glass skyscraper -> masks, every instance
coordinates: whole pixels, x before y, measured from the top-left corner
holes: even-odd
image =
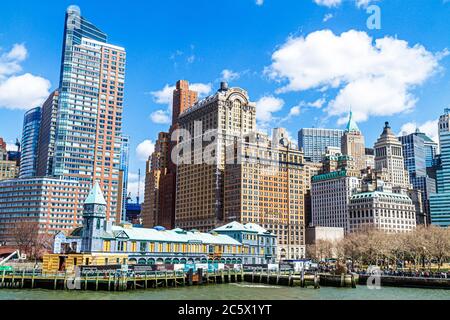
[[[129,164],[130,137],[123,134],[122,139],[122,143],[120,161],[120,165],[122,189],[121,206],[122,206],[121,215],[121,221],[126,221],[126,211],[127,213],[126,205],[128,194],[128,186]]]
[[[333,147],[341,149],[341,140],[344,134],[344,130],[332,129],[304,128],[299,131],[299,148],[303,149],[305,158],[305,160],[315,162],[317,163],[321,162],[323,157],[326,152],[327,147]]]
[[[21,145],[22,147],[20,171],[19,178],[25,178],[33,177],[36,175],[37,165],[37,156],[39,136],[41,120],[41,107],[36,108],[32,109],[25,113],[23,126],[22,139]]]
[[[88,191],[94,180],[98,181],[105,194],[105,198],[107,202],[107,218],[113,221],[120,213],[122,208],[118,201],[119,195],[122,191],[119,182],[120,161],[122,141],[122,121],[126,55],[124,48],[108,44],[106,34],[81,16],[80,8],[70,5],[66,14],[57,118],[56,127],[55,151],[53,166],[53,176],[78,180]]]
[[[430,206],[429,199],[430,195],[436,193],[436,181],[427,175],[427,171],[428,163],[434,163],[435,159],[436,149],[432,149],[436,145],[429,137],[417,130],[416,132],[411,134],[400,137],[399,139],[402,143],[405,168],[406,168],[409,174],[411,183],[415,189],[420,191],[422,198],[424,213],[428,224],[430,221]],[[419,219],[418,222],[420,223],[424,222]]]
[[[430,207],[432,224],[444,227],[450,227],[450,109],[445,109],[445,114],[440,117],[439,124],[439,133],[441,153],[440,158],[440,164],[436,172],[437,180],[437,194],[430,195]]]

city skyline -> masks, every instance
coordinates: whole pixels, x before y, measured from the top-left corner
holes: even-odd
[[[301,128],[320,127],[344,129],[351,108],[366,139],[366,146],[373,147],[379,128],[385,121],[389,121],[396,135],[404,129],[411,133],[418,127],[433,138],[437,137],[437,119],[447,105],[448,95],[444,89],[449,82],[446,38],[447,21],[438,18],[449,5],[439,1],[425,4],[413,0],[408,6],[377,1],[382,13],[382,30],[369,30],[366,25],[368,15],[364,7],[357,7],[353,1],[347,1],[337,7],[318,6],[313,0],[300,3],[266,1],[259,5],[252,0],[219,4],[221,9],[217,11],[218,3],[199,1],[203,5],[203,9],[190,9],[185,3],[174,7],[172,14],[180,20],[170,26],[167,21],[170,3],[141,3],[141,10],[126,7],[122,11],[110,9],[104,16],[95,13],[102,3],[95,3],[62,1],[49,9],[24,1],[11,5],[5,4],[0,17],[4,24],[0,29],[0,64],[10,67],[0,74],[0,116],[11,120],[4,124],[0,133],[10,145],[20,136],[24,112],[42,104],[52,90],[57,89],[63,24],[62,14],[71,3],[79,5],[85,17],[103,29],[111,37],[111,42],[127,48],[128,58],[124,108],[124,134],[131,136],[130,159],[130,188],[135,197],[137,169],[143,169],[159,131],[165,131],[171,118],[168,106],[171,101],[172,87],[178,79],[188,79],[201,98],[218,90],[220,80],[228,80],[231,85],[248,89],[251,100],[257,102],[258,128],[286,127],[291,137],[295,137]],[[362,55],[359,61],[365,74],[354,80],[355,76],[360,70],[336,70],[329,72],[322,68],[328,61],[313,61],[304,50],[322,52],[325,47],[340,54],[332,63],[337,66],[344,63],[355,51],[340,48],[348,44],[368,50],[367,56]],[[43,89],[45,95],[34,92],[19,98],[4,93],[6,87],[15,85],[14,81],[37,81],[36,91]],[[226,19],[230,7],[244,23],[230,24],[223,28],[207,19],[199,20],[207,12],[215,11],[218,19]],[[400,84],[391,91],[372,82],[367,92],[367,78],[374,75],[384,80],[397,76]],[[419,10],[433,10],[436,26],[442,32],[437,36],[423,29],[427,18],[418,14]],[[392,99],[392,108],[387,108],[384,100],[363,99],[370,91]],[[303,62],[312,64],[319,77],[301,71]],[[294,61],[287,60],[286,55],[293,48],[304,55]],[[415,69],[406,67],[395,58],[403,56]],[[287,3],[292,7],[292,14],[276,8]],[[24,21],[33,21],[33,31],[29,30]],[[176,34],[181,35],[168,42],[167,34]],[[335,80],[339,83],[335,88],[324,90]],[[395,19],[395,14],[400,11],[406,20]],[[289,15],[281,22],[277,18],[280,13]],[[146,12],[149,16],[145,20],[138,11]],[[132,14],[137,19],[120,20]],[[402,74],[410,72],[410,79],[405,80]],[[147,33],[154,40],[145,42]],[[376,111],[372,109],[374,103],[380,104]],[[233,54],[238,45],[239,55]],[[387,52],[394,54],[389,61]],[[388,65],[392,71],[382,70]],[[276,23],[264,23],[273,19]]]

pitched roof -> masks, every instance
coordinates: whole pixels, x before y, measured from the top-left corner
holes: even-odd
[[[95,182],[94,185],[90,191],[88,196],[85,201],[85,204],[95,204],[106,205],[106,202],[104,198],[103,193],[98,183],[99,182]]]
[[[350,112],[349,116],[349,120],[346,129],[347,132],[360,132],[360,130],[356,122],[353,118],[353,112]]]

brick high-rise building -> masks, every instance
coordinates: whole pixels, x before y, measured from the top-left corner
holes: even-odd
[[[365,139],[355,121],[353,118],[353,113],[351,112],[349,117],[349,121],[343,136],[342,137],[341,142],[342,154],[353,158],[355,162],[355,166],[357,170],[362,170],[366,169],[366,158]]]
[[[173,149],[176,145],[177,139],[172,139],[172,135],[179,128],[178,121],[179,115],[198,101],[198,93],[189,89],[189,81],[181,80],[176,83],[176,86],[173,95],[173,112],[172,124],[168,133],[161,132],[157,141],[154,153],[147,162],[145,199],[142,213],[145,227],[152,227],[156,225],[165,227],[173,230],[175,223],[176,175],[177,167],[172,161],[171,155]]]
[[[93,181],[98,181],[104,191],[107,204],[106,218],[114,222],[120,205],[118,201],[121,190],[119,178],[122,135],[122,123],[126,54],[125,49],[108,43],[106,34],[81,16],[80,9],[75,6],[71,6],[67,9],[65,26],[56,127],[55,149],[52,175],[66,179],[74,179],[80,182],[88,192]]]

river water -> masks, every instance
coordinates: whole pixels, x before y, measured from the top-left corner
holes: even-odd
[[[16,290],[4,289],[0,290],[0,300],[450,300],[450,290],[400,288],[384,287],[378,290],[371,290],[365,286],[359,286],[355,289],[323,287],[317,290],[309,288],[258,285],[247,283],[240,283],[236,284],[230,284],[174,288],[154,289],[120,292],[66,291],[34,290]]]

